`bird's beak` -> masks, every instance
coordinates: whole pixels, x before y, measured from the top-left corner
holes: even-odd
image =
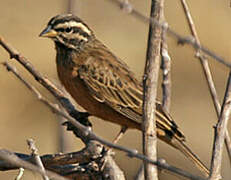
[[[39,35],[39,37],[45,37],[52,38],[57,36],[57,32],[50,27],[52,26],[47,26]]]

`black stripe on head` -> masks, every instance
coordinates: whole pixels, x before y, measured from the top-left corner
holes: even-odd
[[[78,49],[80,46],[83,47],[83,45],[94,37],[94,35],[91,29],[79,18],[78,17],[71,14],[67,14],[65,15],[59,15],[54,17],[49,21],[48,26],[49,26],[54,30],[57,32],[57,36],[54,39],[55,42],[58,42],[64,45],[69,48],[74,49]]]
[[[73,38],[67,38],[61,34],[57,39],[57,41],[61,43],[68,48],[75,49],[77,49],[83,45],[89,40],[84,37],[78,34],[75,34],[77,35]]]
[[[63,15],[58,15],[53,17],[48,23],[48,25],[54,26],[60,23],[64,23],[69,21],[74,20],[78,22],[82,22],[82,20],[76,16],[71,14],[61,14]]]
[[[83,36],[89,38],[90,36],[91,35],[81,29],[76,27],[74,27],[73,30],[74,33],[78,33]]]
[[[72,31],[73,34],[78,34],[88,39],[88,38],[92,35],[88,33],[79,28],[75,27],[73,27],[69,30],[64,28],[56,28],[54,29],[58,32],[61,32]]]
[[[83,22],[80,18],[74,15],[70,14],[65,14],[63,15],[58,15],[54,17],[49,21],[48,25],[52,26],[54,28],[58,26],[59,25],[67,23],[74,22],[81,24],[82,24],[82,26],[86,28],[86,30],[90,31],[91,33],[92,31],[88,26],[88,25]]]

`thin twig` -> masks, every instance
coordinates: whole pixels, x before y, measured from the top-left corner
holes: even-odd
[[[36,70],[33,66],[27,59],[27,58],[22,55],[14,48],[1,37],[0,38],[0,44],[9,54],[11,59],[13,58],[19,62],[35,79],[37,81],[47,89],[58,101],[68,113],[68,114],[74,118],[82,124],[86,126],[91,127],[91,123],[88,120],[89,113],[85,112],[79,112],[71,102],[69,99],[70,97],[66,95],[63,91],[58,88],[47,78],[41,74],[38,70]]]
[[[74,6],[78,3],[77,0],[68,0],[67,5],[67,13],[71,13],[75,14],[76,12],[75,11],[75,7],[77,6]]]
[[[125,176],[123,172],[124,171],[121,171],[120,167],[116,164],[111,155],[107,155],[104,157],[105,163],[105,167],[103,169],[104,174],[107,175],[107,179],[118,180],[126,180]]]
[[[144,168],[143,163],[139,168],[139,169],[134,179],[137,180],[144,180]]]
[[[154,24],[150,22],[149,29],[149,33],[147,49],[145,67],[143,79],[143,121],[142,125],[143,135],[143,152],[147,157],[156,161],[157,159],[157,151],[156,144],[157,146],[156,125],[156,118],[155,114],[156,106],[156,101],[158,82],[158,77],[160,65],[160,59],[161,39],[161,35],[162,29],[158,26],[154,26]],[[163,6],[164,0],[156,1],[158,0],[151,0],[151,11],[150,16],[153,20],[155,18],[156,21],[162,21],[163,15]],[[152,166],[144,160],[144,176],[146,180],[158,179],[158,171],[156,166]]]
[[[42,96],[39,92],[38,90],[28,83],[17,73],[16,68],[12,67],[12,66],[5,62],[2,64],[10,71],[18,78],[37,96],[39,100],[49,107],[52,111],[64,117],[76,127],[79,131],[79,133],[83,135],[88,141],[91,140],[95,140],[111,148],[113,148],[121,151],[127,153],[128,156],[133,157],[134,157],[141,160],[146,161],[161,168],[174,173],[190,179],[193,180],[206,180],[198,176],[193,175],[190,173],[170,165],[165,162],[165,163],[153,160],[148,158],[142,154],[138,153],[138,151],[127,148],[107,141],[96,135],[88,128],[84,126],[66,113],[60,110],[60,108],[56,105],[51,103],[44,98]]]
[[[22,167],[26,169],[30,170],[34,172],[36,172],[44,176],[46,176],[46,175],[52,179],[61,180],[67,180],[67,179],[57,174],[50,171],[46,171],[46,173],[39,167],[38,167],[35,165],[28,162],[24,161],[19,158],[13,153],[9,151],[4,149],[0,149],[0,159],[4,160],[5,161],[15,165],[19,167]]]
[[[220,117],[215,129],[215,139],[213,149],[210,174],[209,180],[220,180],[221,178],[221,168],[222,156],[224,141],[225,136],[225,132],[227,128],[227,126],[231,111],[231,71],[230,71],[227,84],[226,90],[222,106],[221,111]]]
[[[19,168],[19,172],[15,179],[16,180],[20,180],[22,177],[24,173],[24,168]]]
[[[199,49],[198,51],[197,49],[196,56],[200,61],[207,83],[213,102],[216,112],[218,118],[219,118],[221,110],[221,105],[220,105],[218,97],[215,86],[210,69],[208,62],[208,60]],[[189,10],[189,8],[186,2],[186,0],[181,0],[182,6],[186,15],[187,20],[192,34],[194,36],[195,40],[199,45],[200,43],[199,37],[197,33],[196,28]],[[231,162],[231,146],[230,137],[227,129],[226,131],[225,142],[227,151],[229,156],[230,164]]]
[[[207,48],[197,43],[194,38],[190,37],[186,37],[179,34],[170,28],[168,27],[166,31],[167,31],[167,33],[177,40],[177,41],[182,43],[189,44],[195,48],[197,50],[199,49],[206,54],[226,66],[230,68],[231,68],[231,63],[218,55]],[[124,1],[118,0],[106,0],[109,1],[116,5],[122,9],[124,8],[122,7],[129,7],[129,11],[125,10],[128,13],[137,19],[145,23],[149,23],[153,24],[162,28],[164,28],[165,24],[166,23],[161,23],[152,18],[149,18],[144,15],[132,7],[133,6],[126,1],[125,0],[126,4],[124,4]]]
[[[166,37],[166,28],[163,28],[162,31],[162,37],[161,50],[162,62],[161,66],[163,73],[162,88],[163,94],[162,101],[162,105],[165,111],[168,113],[170,112],[171,98],[171,58],[169,55],[168,51],[168,47]],[[167,24],[166,22],[166,26],[168,26]]]
[[[23,84],[35,94],[38,99],[46,105],[51,108],[51,110],[65,118],[70,120],[69,121],[75,126],[77,126],[82,130],[80,131],[79,132],[79,136],[84,143],[87,144],[90,140],[90,138],[86,136],[89,134],[90,128],[88,128],[82,125],[81,126],[78,126],[77,122],[74,118],[70,117],[66,112],[61,110],[59,106],[56,105],[58,104],[54,104],[50,102],[45,98],[44,98],[38,90],[33,86],[29,83],[18,73],[16,68],[10,65],[6,62],[3,63],[3,64],[7,69],[7,70],[12,72]]]
[[[27,142],[28,145],[30,150],[31,150],[31,154],[34,158],[36,163],[44,173],[45,175],[42,175],[43,179],[45,180],[49,180],[48,176],[46,174],[46,171],[41,160],[40,155],[39,157],[37,146],[36,148],[35,143],[33,139],[28,139]]]
[[[19,62],[19,63],[25,67],[30,74],[32,74],[36,81],[37,81],[47,89],[59,102],[65,109],[69,114],[77,120],[81,120],[81,123],[87,126],[89,126],[91,125],[87,118],[89,115],[88,113],[84,112],[80,112],[77,110],[76,110],[74,105],[70,102],[69,97],[64,94],[64,93],[47,78],[42,75],[39,71],[35,69],[31,63],[27,60],[27,58],[22,55],[14,48],[8,43],[0,36],[0,44],[9,54],[11,59],[13,59],[13,58]]]

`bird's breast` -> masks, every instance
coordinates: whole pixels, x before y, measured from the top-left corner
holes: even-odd
[[[88,101],[89,97],[89,94],[87,89],[85,85],[84,87],[83,81],[79,78],[78,73],[78,68],[73,66],[74,67],[68,67],[68,68],[59,64],[57,64],[57,70],[59,79],[65,88],[71,95],[79,105],[86,109],[89,103]]]

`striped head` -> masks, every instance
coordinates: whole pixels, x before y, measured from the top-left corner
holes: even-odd
[[[64,45],[64,47],[77,50],[81,48],[85,43],[89,42],[93,37],[94,39],[94,35],[92,31],[81,19],[74,15],[70,14],[65,14],[63,15],[58,15],[52,18],[48,23],[47,27],[41,32],[39,36],[42,37],[47,37],[52,39],[55,43],[60,45]]]

